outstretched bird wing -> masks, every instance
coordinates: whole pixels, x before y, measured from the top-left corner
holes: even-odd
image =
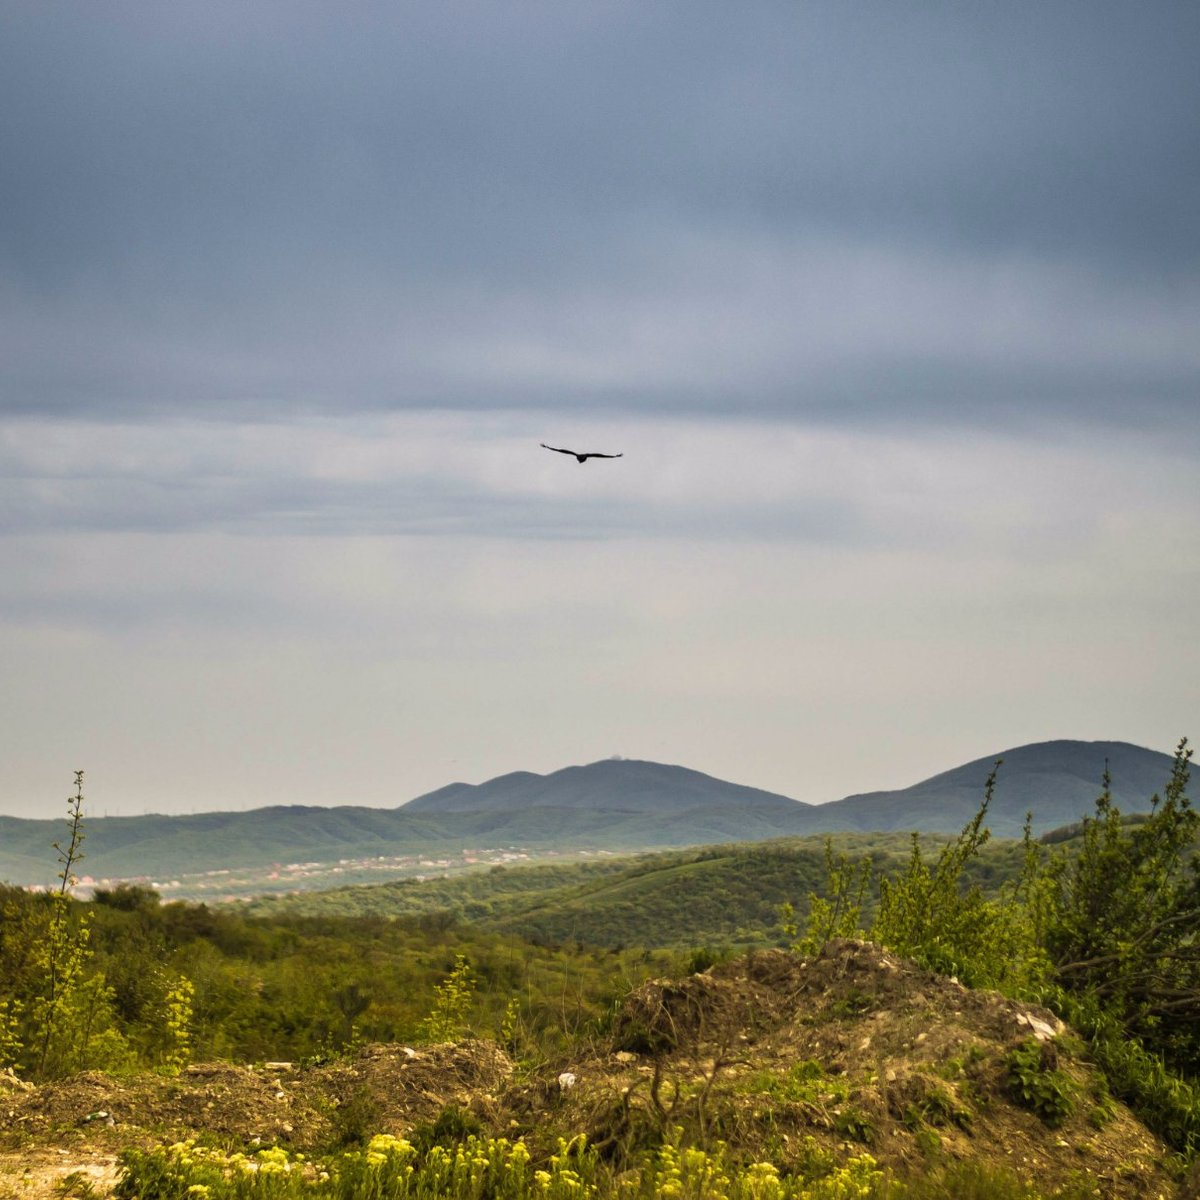
[[[553,451],[570,455],[574,457],[580,462],[592,457],[605,458],[616,458],[623,457],[623,453],[614,454],[610,454],[598,452],[579,452],[572,450],[550,446],[544,443],[539,443],[543,448]]]

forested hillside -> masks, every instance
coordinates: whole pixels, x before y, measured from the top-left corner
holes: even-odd
[[[911,836],[898,834],[839,834],[759,843],[737,843],[560,866],[495,867],[441,880],[413,880],[264,899],[250,906],[251,912],[387,916],[445,912],[480,929],[516,934],[540,943],[558,944],[571,941],[597,946],[706,947],[784,945],[780,922],[780,907],[789,902],[805,910],[809,893],[822,891],[827,883],[826,850],[871,860],[874,883],[866,903],[869,912],[878,878],[897,871],[911,854]],[[999,839],[987,845],[966,872],[990,894],[1017,877],[1021,863],[1021,843]],[[930,836],[926,844],[936,848],[948,839]]]
[[[599,1016],[625,989],[652,972],[670,970],[680,959],[636,949],[621,953],[599,948],[537,946],[435,914],[407,918],[248,916],[235,910],[180,904],[160,905],[155,894],[132,887],[101,893],[92,904],[70,903],[66,928],[55,933],[55,898],[0,888],[0,1018],[37,1010],[46,962],[46,937],[86,929],[86,940],[78,947],[73,986],[84,991],[62,1004],[45,1055],[39,1037],[8,1056],[29,1070],[127,1069],[137,1064],[161,1065],[184,1052],[187,1058],[245,1061],[306,1058],[343,1052],[352,1042],[418,1040],[440,985],[462,956],[470,965],[471,1001],[461,1028],[497,1037],[511,1000],[516,1006],[508,1019],[540,1037],[566,1038]]]
[[[1125,812],[1141,811],[1170,776],[1170,756],[1123,742],[1057,741],[1018,747],[955,768],[905,788],[811,806],[675,765],[610,759],[541,776],[519,771],[479,785],[454,784],[394,809],[289,806],[187,815],[89,818],[88,875],[100,880],[169,881],[172,895],[199,898],[226,895],[246,896],[291,887],[327,887],[341,879],[376,879],[381,869],[397,877],[457,869],[470,861],[636,851],[842,832],[922,832],[952,835],[973,814],[994,758],[1004,758],[989,823],[996,836],[1019,837],[1028,811],[1037,833],[1079,819],[1091,808],[1107,769],[1111,795]],[[57,823],[0,817],[0,879],[23,884],[49,885],[54,877],[43,850],[57,835]]]

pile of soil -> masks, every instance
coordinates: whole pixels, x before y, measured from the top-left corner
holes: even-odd
[[[36,1088],[0,1074],[0,1196],[41,1200],[87,1184],[100,1196],[114,1183],[119,1150],[200,1136],[240,1150],[275,1143],[316,1153],[384,1132],[426,1135],[450,1114],[450,1127],[526,1138],[535,1154],[551,1151],[557,1137],[583,1132],[618,1166],[680,1126],[689,1138],[726,1142],[732,1155],[801,1168],[817,1153],[873,1155],[882,1165],[908,1175],[959,1159],[1003,1164],[1047,1189],[1083,1177],[1113,1198],[1182,1196],[1164,1167],[1168,1150],[1106,1091],[1081,1042],[1048,1012],[936,976],[867,943],[840,939],[809,960],[781,951],[758,952],[683,980],[649,981],[628,996],[606,1036],[569,1059],[518,1070],[504,1051],[489,1040],[415,1047],[367,1046],[353,1058],[318,1066],[197,1064],[174,1079],[145,1075],[122,1079],[92,1072]],[[1049,1122],[1021,1103],[1013,1090],[1008,1055],[1024,1046],[1070,1104]]]
[[[619,1155],[654,1141],[674,1125],[690,1136],[723,1140],[738,1153],[800,1168],[816,1148],[840,1155],[866,1152],[899,1174],[924,1174],[940,1163],[973,1159],[1006,1166],[1046,1190],[1080,1179],[1094,1183],[1105,1197],[1164,1197],[1184,1194],[1165,1168],[1171,1153],[1126,1107],[1112,1099],[1083,1045],[1052,1013],[930,973],[871,944],[847,939],[834,941],[809,961],[784,951],[759,952],[683,980],[651,980],[631,994],[616,1017],[609,1054],[563,1065],[576,1078],[573,1086],[555,1099],[553,1125],[588,1130],[593,1141]],[[1009,1055],[1023,1049],[1067,1100],[1070,1112],[1050,1109],[1046,1120],[1020,1100],[1013,1083]],[[535,1096],[522,1125],[533,1130],[540,1124]]]
[[[116,1181],[119,1150],[199,1138],[232,1149],[249,1150],[274,1143],[312,1153],[355,1144],[378,1132],[403,1133],[434,1122],[446,1108],[496,1107],[492,1094],[505,1086],[513,1073],[513,1062],[491,1041],[411,1047],[393,1045],[364,1047],[354,1058],[325,1065],[300,1068],[287,1062],[250,1067],[222,1063],[194,1064],[174,1079],[146,1074],[123,1078],[91,1071],[38,1087],[0,1076],[0,1199],[40,1200],[63,1195],[62,1180],[77,1174],[101,1196]]]

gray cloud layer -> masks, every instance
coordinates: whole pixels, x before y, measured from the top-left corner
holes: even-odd
[[[1168,748],[1200,710],[1195,626],[1200,275],[1200,5],[1149,3],[560,3],[20,2],[0,6],[0,720],[0,810],[32,814],[83,764],[112,810],[292,801],[393,803],[449,781],[620,754],[668,759],[812,800],[901,783],[1018,742],[1052,736],[1123,737]],[[537,442],[625,451],[620,462],[577,467]]]
[[[1192,3],[969,6],[811,4],[524,6],[135,5],[8,5],[0,47],[0,346],[6,362],[0,404],[9,411],[133,413],[174,409],[232,414],[436,407],[526,407],[763,413],[821,419],[1010,421],[1029,411],[1111,420],[1177,421],[1197,394],[1200,279],[1200,12]]]

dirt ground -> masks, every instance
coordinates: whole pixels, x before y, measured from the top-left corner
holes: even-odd
[[[526,1138],[536,1153],[550,1149],[557,1135],[584,1131],[618,1165],[678,1125],[692,1138],[726,1141],[732,1153],[801,1169],[816,1151],[842,1156],[867,1152],[899,1174],[923,1173],[962,1158],[1001,1163],[1046,1189],[1075,1180],[1090,1180],[1103,1197],[1148,1198],[1192,1195],[1167,1172],[1171,1157],[1161,1143],[1105,1091],[1080,1042],[1049,1013],[928,973],[871,945],[846,940],[808,961],[781,951],[762,951],[683,980],[651,980],[629,996],[608,1033],[571,1059],[520,1068],[490,1040],[428,1046],[369,1045],[354,1058],[319,1066],[196,1064],[176,1078],[87,1074],[37,1087],[0,1074],[0,1200],[106,1195],[116,1180],[121,1149],[199,1137],[239,1150],[274,1143],[318,1153],[377,1132],[410,1133],[452,1111],[460,1127]],[[1018,1046],[1032,1046],[1070,1101],[1070,1111],[1054,1126],[1014,1100],[1006,1056]]]

